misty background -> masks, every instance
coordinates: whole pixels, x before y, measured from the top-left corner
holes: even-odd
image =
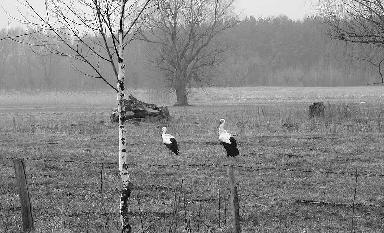
[[[221,63],[215,66],[208,79],[198,83],[191,83],[191,87],[208,86],[228,87],[239,86],[359,86],[377,82],[380,78],[378,70],[369,60],[378,54],[372,54],[371,48],[353,45],[344,42],[329,39],[326,26],[321,17],[313,16],[307,16],[303,18],[295,17],[299,14],[293,11],[295,5],[291,4],[293,9],[283,8],[292,11],[289,17],[284,15],[267,17],[262,15],[258,18],[251,16],[243,17],[238,24],[217,37],[211,46],[218,44],[225,45],[226,51],[222,57]],[[14,40],[2,40],[0,44],[0,90],[96,90],[109,88],[101,80],[97,80],[84,76],[74,68],[83,66],[72,59],[51,54],[42,54],[28,46],[28,36],[21,44]],[[126,73],[126,84],[128,88],[167,88],[166,78],[156,68],[152,60],[159,52],[158,48],[139,40],[134,40],[125,51]],[[8,26],[0,30],[0,38],[19,35],[25,33],[25,28],[14,26]],[[240,10],[246,6],[244,1],[237,1]],[[109,70],[109,66],[104,69]],[[270,1],[275,3],[279,1]],[[254,7],[249,9],[258,9]]]

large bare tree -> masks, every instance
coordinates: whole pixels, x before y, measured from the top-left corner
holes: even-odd
[[[209,70],[222,60],[220,55],[224,52],[224,47],[214,42],[218,35],[237,23],[232,12],[232,5],[235,0],[156,0],[157,4],[159,10],[150,16],[141,29],[140,37],[141,39],[154,45],[160,49],[157,57],[153,61],[156,66],[166,77],[170,87],[175,90],[177,99],[176,105],[188,105],[187,92],[188,88],[192,81],[203,82],[210,74]]]
[[[132,188],[131,180],[128,168],[128,162],[126,130],[124,123],[125,110],[122,106],[125,98],[125,89],[124,82],[125,74],[124,49],[129,43],[143,19],[155,9],[151,0],[50,0],[45,0],[45,11],[38,11],[31,0],[19,0],[20,5],[24,7],[25,11],[21,11],[20,21],[28,26],[29,32],[14,39],[23,44],[22,38],[28,36],[28,43],[37,53],[51,53],[67,57],[75,60],[83,65],[75,67],[80,72],[90,78],[94,78],[102,81],[116,92],[119,121],[119,169],[122,182],[120,209],[122,232],[131,232],[128,215],[128,203]]]
[[[359,59],[367,62],[377,68],[380,75],[381,83],[384,83],[383,75],[381,70],[383,61],[382,56],[382,49],[384,45],[384,2],[381,0],[320,0],[320,13],[323,17],[325,21],[329,26],[329,36],[334,39],[356,44],[360,44],[369,50],[375,49],[376,56],[371,53],[367,56],[363,56]]]

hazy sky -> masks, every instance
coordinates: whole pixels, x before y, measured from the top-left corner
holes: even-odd
[[[313,11],[313,6],[312,2],[315,2],[315,0],[235,0],[235,6],[238,11],[243,15],[252,15],[256,17],[275,16],[282,15],[286,15],[290,18],[295,19],[301,19],[306,16],[311,14]]]
[[[315,0],[235,0],[235,7],[238,12],[242,15],[252,15],[256,17],[265,16],[275,16],[284,14],[293,19],[300,19],[307,15],[311,14],[312,10],[311,3]],[[7,18],[8,17],[4,10],[6,11],[14,17],[18,15],[17,4],[17,0],[0,0],[0,28],[8,27],[6,26],[13,21]],[[44,0],[30,0],[37,8],[43,9],[44,4]]]

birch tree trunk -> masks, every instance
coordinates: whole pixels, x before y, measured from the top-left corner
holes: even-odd
[[[119,28],[118,35],[118,74],[117,87],[118,91],[117,96],[118,107],[119,125],[119,170],[122,182],[121,196],[120,203],[120,218],[122,226],[122,232],[131,232],[131,227],[129,223],[128,208],[128,203],[131,192],[132,186],[130,179],[127,163],[126,136],[125,121],[124,116],[123,101],[125,98],[124,90],[125,66],[123,56],[124,45],[123,41],[124,31],[123,32],[124,26],[125,6],[126,0],[120,0],[121,5],[120,14]]]

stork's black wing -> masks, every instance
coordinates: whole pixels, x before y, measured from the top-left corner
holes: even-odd
[[[171,151],[177,155],[179,154],[179,150],[177,142],[175,138],[171,138],[170,140],[171,142],[170,144],[166,144],[167,148],[171,150]]]
[[[237,147],[237,143],[234,137],[231,136],[229,139],[231,143],[232,146],[233,144],[233,147]]]
[[[235,156],[239,155],[239,151],[237,147],[237,143],[235,139],[236,138],[230,137],[230,142],[231,142],[230,144],[223,142],[220,143],[224,146],[224,147],[227,153],[227,156],[231,157],[235,157]]]

